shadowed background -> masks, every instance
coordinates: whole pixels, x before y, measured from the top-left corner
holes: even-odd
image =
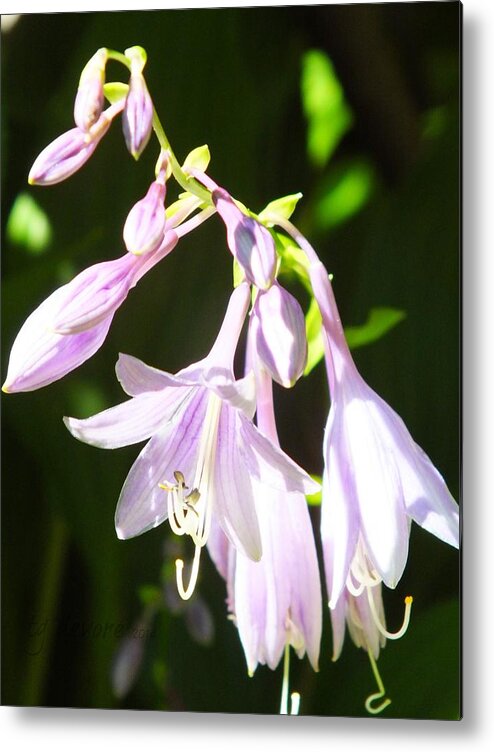
[[[84,168],[67,181],[49,188],[29,188],[26,181],[32,162],[45,145],[72,126],[73,100],[81,68],[97,48],[141,45],[149,52],[145,78],[178,159],[205,142],[212,152],[210,175],[256,212],[276,197],[302,190],[304,196],[294,217],[331,272],[344,325],[362,325],[372,307],[392,307],[407,316],[380,340],[354,351],[356,362],[367,382],[397,410],[459,498],[459,3],[425,3],[23,16],[2,38],[2,215],[3,219],[2,374],[5,378],[10,346],[25,317],[54,289],[86,266],[122,254],[121,232],[128,210],[147,190],[158,154],[153,142],[136,165],[126,151],[117,121]],[[112,520],[120,488],[139,447],[108,452],[77,443],[63,427],[62,415],[87,416],[123,399],[113,369],[120,351],[172,372],[206,354],[222,319],[231,284],[231,258],[217,217],[183,240],[175,252],[141,281],[117,314],[104,346],[92,359],[63,380],[37,392],[2,397],[2,704],[268,713],[278,712],[282,673],[260,667],[250,680],[235,626],[225,618],[224,584],[205,555],[196,600],[180,613],[167,587],[166,608],[155,608],[174,557],[167,524],[130,542],[117,541]],[[384,594],[390,630],[400,625],[404,595],[414,594],[412,623],[406,637],[384,649],[378,663],[392,703],[382,717],[457,718],[459,714],[459,554],[413,525],[408,567],[396,591]],[[332,664],[329,616],[325,613],[320,673],[315,675],[305,661],[292,660],[292,688],[301,691],[303,714],[362,715],[364,698],[375,690],[367,656],[347,638],[341,659]],[[311,473],[321,474],[321,441],[329,404],[323,366],[288,392],[276,391],[281,446]],[[124,648],[130,661],[123,676],[130,684],[131,666],[140,668],[127,692],[115,693],[114,657]],[[124,69],[110,62],[107,79],[126,77]],[[129,648],[125,639],[137,623],[139,628]],[[316,528],[319,509],[311,509]]]

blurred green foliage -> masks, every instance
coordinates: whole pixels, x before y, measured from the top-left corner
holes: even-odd
[[[118,124],[111,129],[86,167],[65,183],[45,189],[25,187],[29,168],[41,149],[72,124],[73,100],[80,71],[93,52],[103,44],[119,50],[138,43],[148,51],[147,82],[179,160],[198,144],[209,144],[212,176],[256,212],[275,197],[302,191],[294,216],[332,274],[343,323],[362,322],[376,307],[406,312],[407,318],[378,342],[354,352],[362,376],[403,416],[415,439],[433,459],[459,498],[459,3],[425,3],[108,13],[26,15],[2,40],[2,216],[11,218],[20,193],[51,226],[50,253],[19,253],[19,233],[3,228],[2,360],[5,374],[10,346],[24,319],[50,292],[82,268],[122,253],[122,227],[129,209],[147,188],[157,155],[150,147],[136,165],[127,153]],[[123,398],[113,370],[120,350],[171,372],[205,355],[221,321],[231,285],[231,264],[220,222],[213,218],[140,282],[116,316],[104,348],[76,372],[36,393],[2,396],[2,700],[4,704],[277,713],[282,675],[261,667],[249,680],[235,626],[226,619],[225,589],[211,562],[204,556],[198,594],[213,614],[214,636],[211,646],[192,639],[182,616],[163,606],[155,613],[134,687],[120,700],[112,690],[113,658],[146,606],[141,601],[144,583],[162,589],[162,563],[172,561],[166,525],[132,541],[117,541],[112,519],[120,488],[140,446],[108,453],[76,442],[63,428],[62,415],[83,417]],[[458,554],[413,526],[408,567],[397,591],[385,594],[389,627],[400,622],[404,594],[414,594],[412,624],[405,638],[385,648],[378,664],[392,702],[385,717],[455,718],[459,717]],[[292,660],[291,688],[302,693],[302,714],[362,715],[364,698],[375,689],[367,657],[347,640],[341,659],[332,664],[329,614],[325,614],[320,674],[313,674],[306,661]],[[282,447],[311,473],[322,474],[321,444],[328,404],[323,368],[315,368],[308,379],[275,394]],[[33,220],[21,221],[24,247],[33,250]],[[296,278],[286,281],[303,303],[305,292]],[[310,507],[316,529],[320,510]],[[110,78],[121,73],[112,63]]]

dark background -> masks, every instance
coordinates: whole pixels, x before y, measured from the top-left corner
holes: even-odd
[[[146,80],[177,157],[206,142],[212,152],[211,175],[256,212],[273,198],[301,190],[305,196],[294,217],[334,276],[335,290],[344,324],[362,324],[372,306],[391,306],[406,311],[406,319],[377,343],[355,351],[357,365],[368,382],[402,415],[416,441],[425,449],[445,477],[454,496],[459,497],[459,99],[460,5],[454,2],[43,15],[26,15],[2,40],[2,228],[20,191],[32,195],[50,219],[53,239],[43,253],[35,253],[3,234],[2,373],[5,377],[10,347],[24,319],[52,290],[86,266],[122,253],[121,230],[128,210],[148,187],[157,154],[153,144],[136,165],[127,154],[118,124],[112,128],[87,165],[68,181],[50,188],[29,188],[25,179],[36,156],[55,136],[71,127],[73,99],[81,68],[97,48],[142,45],[148,52]],[[268,713],[278,712],[282,673],[260,667],[249,680],[236,628],[225,618],[224,585],[205,555],[198,590],[213,619],[214,635],[199,608],[181,615],[160,608],[148,636],[140,672],[129,694],[119,700],[112,691],[111,668],[114,654],[143,611],[142,585],[158,586],[170,555],[167,525],[129,542],[117,541],[113,525],[114,506],[137,446],[106,453],[71,439],[61,421],[63,415],[87,416],[122,399],[113,371],[118,352],[127,352],[171,372],[205,355],[221,321],[231,282],[231,261],[216,217],[182,242],[178,250],[143,279],[117,314],[105,345],[91,360],[63,380],[37,392],[2,397],[2,704]],[[396,591],[385,593],[389,628],[400,625],[404,594],[415,596],[411,627],[404,639],[387,645],[378,662],[391,702],[384,717],[451,718],[459,717],[459,554],[413,525],[408,567]],[[301,691],[303,714],[363,715],[363,699],[375,689],[367,658],[347,637],[341,660],[332,664],[329,617],[326,612],[319,674],[315,676],[306,662],[292,661],[292,687]],[[315,165],[307,150],[308,125],[301,100],[301,68],[306,52],[322,49],[331,59],[354,119],[330,158]],[[311,473],[322,472],[320,449],[328,402],[324,371],[322,365],[289,393],[276,392],[281,445]],[[318,202],[354,164],[363,164],[371,178],[367,197],[354,212],[328,226],[316,218]],[[125,79],[125,71],[112,62],[107,77]]]

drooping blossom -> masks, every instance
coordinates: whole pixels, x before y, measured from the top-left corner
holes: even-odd
[[[247,280],[261,290],[267,290],[275,280],[277,257],[273,238],[268,229],[254,218],[241,210],[227,191],[219,186],[208,176],[195,169],[189,171],[210,190],[213,203],[227,230],[227,244],[232,254],[242,269]]]
[[[118,102],[103,111],[96,122],[87,130],[76,127],[60,135],[43,150],[36,159],[29,173],[28,182],[32,185],[48,186],[61,182],[72,175],[82,167],[92,155],[100,141],[106,133],[113,119],[123,109],[123,102]]]
[[[84,68],[81,74],[74,105],[74,119],[77,126],[84,131],[88,131],[100,117],[104,103],[104,93],[105,69],[108,57],[108,52],[106,48],[101,48],[93,55]]]
[[[123,230],[123,238],[128,251],[136,255],[143,255],[153,251],[162,243],[165,231],[166,217],[164,204],[166,193],[166,185],[163,173],[150,186],[145,197],[141,199],[133,206],[128,215]]]
[[[196,547],[188,586],[183,585],[183,560],[177,560],[177,583],[180,594],[186,600],[193,592],[197,578],[201,551],[208,540],[213,516],[231,543],[252,559],[259,560],[262,552],[254,499],[254,481],[288,492],[308,493],[316,486],[308,475],[255,427],[251,420],[254,407],[254,383],[252,373],[236,382],[232,369],[233,357],[250,299],[249,284],[243,283],[232,293],[223,324],[211,351],[205,359],[173,375],[150,367],[130,356],[121,355],[117,364],[117,375],[130,400],[85,420],[66,418],[66,425],[77,439],[104,448],[115,448],[150,439],[130,470],[118,501],[115,519],[117,534],[122,539],[133,537],[159,525],[168,518],[172,530],[178,535],[189,535]]]
[[[255,345],[258,356],[273,379],[278,383],[287,388],[291,387],[303,373],[307,359],[307,344],[304,314],[297,300],[276,281],[265,291],[259,291],[253,308],[252,321],[255,325]]]
[[[144,150],[149,140],[152,131],[153,105],[142,71],[146,61],[146,57],[143,48],[135,47],[125,51],[126,56],[131,59],[131,73],[129,83],[129,88],[122,117],[123,132],[128,151],[137,160]]]
[[[230,606],[246,656],[249,673],[253,674],[258,664],[267,664],[273,671],[280,662],[286,646],[290,644],[301,659],[306,652],[313,667],[317,671],[322,627],[322,600],[320,578],[313,532],[306,500],[302,493],[289,493],[259,485],[254,496],[263,550],[261,562],[254,562],[239,551],[235,552],[234,568],[230,565],[229,577],[233,577]],[[270,377],[261,367],[257,372],[257,423],[259,430],[277,446],[279,445],[275,421]]]
[[[129,291],[148,270],[168,254],[175,246],[178,240],[177,232],[170,230],[160,247],[152,254],[140,258],[128,253],[117,259],[96,264],[82,271],[70,282],[54,291],[27,319],[21,328],[12,346],[6,380],[2,388],[6,392],[22,392],[35,390],[56,381],[82,364],[100,348],[106,337],[115,312],[125,299]]]
[[[373,578],[381,579],[389,588],[394,588],[401,577],[407,560],[410,524],[412,520],[450,545],[459,546],[459,522],[458,507],[440,474],[420,447],[414,442],[401,418],[365,383],[356,368],[347,345],[327,272],[320,262],[311,264],[310,273],[314,293],[321,310],[326,348],[326,359],[331,396],[331,406],[325,431],[323,452],[325,460],[321,529],[327,583],[331,607],[335,606],[347,582],[359,542],[363,545]]]

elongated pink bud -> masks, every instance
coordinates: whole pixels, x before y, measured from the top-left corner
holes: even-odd
[[[74,106],[74,119],[77,126],[84,131],[88,131],[97,121],[102,113],[104,102],[104,93],[103,89],[105,78],[105,69],[108,55],[106,48],[100,48],[93,56],[86,65],[81,74],[77,93]]]
[[[255,342],[257,353],[265,367],[276,382],[287,388],[292,386],[303,373],[307,358],[307,345],[304,314],[297,300],[276,281],[269,290],[259,293],[254,306],[253,317],[257,322],[255,329]]]
[[[143,255],[153,251],[161,244],[164,236],[166,219],[164,203],[166,192],[166,184],[155,180],[150,186],[145,197],[138,201],[129,212],[124,226],[123,237],[127,250],[136,255]]]
[[[131,72],[129,84],[129,91],[126,100],[122,118],[123,131],[128,151],[137,160],[144,150],[149,140],[152,131],[153,105],[145,80],[141,72]]]
[[[99,142],[108,129],[112,120],[103,113],[97,123],[87,132],[82,130],[78,127],[71,129],[58,137],[42,151],[33,164],[28,177],[29,184],[46,186],[61,182],[79,170],[91,156]]]
[[[218,212],[227,227],[227,243],[232,253],[244,271],[247,280],[262,290],[269,288],[274,279],[276,267],[276,255],[273,238],[268,230],[255,219],[243,213],[237,206],[230,195],[223,188],[216,188],[212,194],[212,198]]]

